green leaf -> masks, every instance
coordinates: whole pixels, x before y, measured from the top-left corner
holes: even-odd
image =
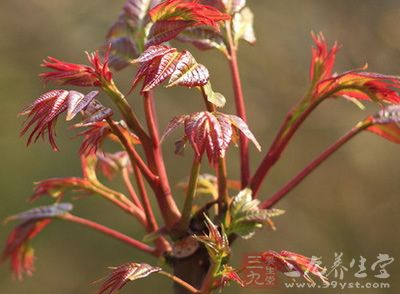
[[[233,233],[237,234],[243,238],[247,239],[253,236],[257,228],[261,228],[264,224],[268,223],[272,217],[275,217],[283,214],[285,212],[283,210],[275,209],[260,209],[259,207],[260,201],[256,199],[252,199],[252,193],[251,189],[246,188],[238,193],[238,194],[233,200],[231,204],[229,209],[231,220],[227,230],[229,233]]]

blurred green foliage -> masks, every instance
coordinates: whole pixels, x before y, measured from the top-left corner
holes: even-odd
[[[361,255],[367,258],[367,266],[373,262],[378,253],[387,253],[396,259],[389,267],[391,289],[364,290],[363,293],[398,293],[400,272],[399,235],[397,225],[399,221],[399,147],[369,134],[363,134],[346,146],[288,196],[278,207],[287,210],[287,214],[276,220],[278,232],[264,230],[249,242],[239,241],[235,246],[234,264],[239,264],[244,253],[271,249],[278,250],[285,249],[308,255],[321,256],[328,267],[332,266],[334,252],[343,252],[345,263]],[[239,54],[242,79],[248,104],[249,124],[265,150],[288,108],[306,91],[311,42],[310,31],[322,31],[330,42],[337,40],[344,45],[339,55],[335,69],[339,71],[360,67],[367,61],[371,71],[393,74],[400,74],[400,3],[396,0],[354,0],[350,1],[286,0],[279,1],[247,0],[256,15],[255,27],[258,41],[254,47],[242,43]],[[31,183],[48,177],[76,175],[80,173],[77,153],[78,141],[70,139],[73,135],[61,121],[58,126],[58,141],[62,152],[52,153],[48,145],[41,142],[27,149],[18,134],[22,120],[17,118],[18,111],[47,89],[38,79],[40,61],[48,55],[72,62],[85,62],[84,50],[92,51],[102,43],[107,27],[117,16],[123,1],[33,0],[3,0],[0,4],[1,38],[0,45],[0,86],[1,108],[0,139],[1,169],[1,195],[0,218],[28,208],[26,200],[31,192]],[[50,226],[34,243],[38,257],[36,274],[21,283],[11,280],[6,263],[0,267],[0,293],[15,294],[57,293],[62,294],[94,293],[95,286],[89,284],[106,273],[106,267],[130,261],[154,262],[124,245],[82,228],[62,222]],[[324,104],[301,129],[280,163],[271,174],[264,187],[260,197],[266,197],[276,190],[321,150],[332,142],[366,114],[350,103],[332,100]],[[108,204],[91,197],[75,202],[77,213],[138,237],[142,234],[133,221]],[[157,101],[161,127],[174,115],[196,111],[201,105],[197,92],[184,89],[157,90]],[[217,52],[200,52],[190,47],[197,60],[209,68],[214,87],[228,98],[227,112],[234,112],[227,64]],[[165,153],[172,183],[176,183],[188,173],[190,157],[183,158],[173,155],[173,138],[165,142]],[[139,292],[148,293],[169,289],[170,283],[161,277],[154,276],[126,287],[121,293]],[[127,89],[134,70],[129,68],[117,78],[122,88]],[[233,286],[223,293],[260,293],[261,290],[248,290]],[[239,166],[237,159],[229,161],[230,175],[237,179]],[[3,244],[11,226],[0,228],[0,243]],[[273,293],[301,293],[309,291],[279,288]],[[253,167],[262,157],[253,150]],[[136,94],[130,101],[141,107]],[[179,190],[175,190],[178,200],[184,197]],[[350,270],[344,280],[353,280]],[[369,270],[368,281],[376,281]],[[369,104],[367,112],[373,111],[376,107]],[[238,151],[234,150],[227,155],[235,157]],[[324,293],[336,293],[338,290],[325,290]]]

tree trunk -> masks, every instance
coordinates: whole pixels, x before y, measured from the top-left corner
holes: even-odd
[[[200,289],[203,281],[208,271],[210,264],[209,257],[206,250],[203,246],[200,246],[198,250],[192,255],[188,257],[184,258],[172,258],[171,263],[175,275],[180,278],[187,282],[198,289]],[[175,294],[190,294],[187,290],[178,284],[174,283],[174,290]]]

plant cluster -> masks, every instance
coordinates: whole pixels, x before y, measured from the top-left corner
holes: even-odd
[[[67,121],[78,120],[72,127],[81,130],[78,135],[83,140],[79,151],[82,173],[80,177],[52,178],[37,182],[31,201],[47,196],[54,204],[31,209],[7,218],[6,222],[16,220],[20,222],[9,235],[2,257],[10,260],[13,273],[20,279],[25,274],[31,275],[34,268],[34,252],[31,246],[32,239],[54,220],[71,222],[95,230],[153,256],[162,262],[155,266],[135,260],[112,269],[110,275],[104,279],[98,293],[115,293],[128,282],[157,273],[165,276],[176,283],[178,293],[208,293],[233,281],[243,286],[239,268],[230,264],[233,242],[239,237],[246,239],[253,237],[257,229],[265,226],[275,229],[273,218],[281,215],[285,212],[273,207],[334,152],[359,133],[369,131],[400,144],[400,77],[367,72],[366,67],[341,73],[333,73],[334,61],[340,46],[336,43],[330,48],[321,33],[312,35],[313,41],[309,86],[305,94],[288,113],[259,166],[252,172],[250,168],[250,142],[261,152],[261,147],[249,128],[237,59],[240,40],[253,44],[256,40],[253,27],[253,13],[244,0],[127,0],[118,18],[109,29],[104,46],[94,53],[87,54],[88,63],[84,65],[71,63],[49,57],[41,63],[46,72],[40,74],[45,83],[54,83],[60,86],[41,95],[20,113],[27,117],[21,135],[28,134],[28,146],[41,138],[48,140],[53,150],[58,150],[55,138],[56,121],[65,113]],[[272,196],[261,200],[256,199],[262,184],[271,169],[279,160],[303,122],[327,99],[344,99],[362,107],[363,102],[370,101],[380,105],[380,111],[360,121],[347,133],[322,153]],[[73,214],[73,205],[64,201],[64,193],[73,191],[104,199],[135,219],[148,233],[140,240],[91,220]],[[197,62],[194,56],[187,50],[180,51],[170,44],[176,41],[191,44],[202,50],[217,49],[228,61],[234,92],[235,114],[226,114],[223,107],[228,99],[211,87],[211,75],[206,66]],[[173,117],[161,136],[158,127],[154,90],[162,84],[167,88],[177,86],[196,89],[192,99],[202,99],[205,107],[192,113]],[[178,184],[187,193],[183,205],[177,205],[162,151],[162,144],[169,144],[167,135],[183,127],[182,137],[175,143],[175,152],[182,155],[186,144],[192,148],[193,163],[187,180]],[[310,273],[327,283],[322,269],[305,256],[287,251],[277,252],[263,249],[262,262],[273,258],[276,269],[283,272],[295,270],[311,282]],[[226,158],[226,151],[233,143],[240,148],[240,181],[230,179]],[[137,67],[129,93],[124,96],[114,81],[115,72],[129,66]],[[186,259],[192,259],[192,266],[201,268],[195,279],[191,279],[179,270]],[[133,104],[127,96],[133,93],[142,96],[145,121],[139,121],[137,114],[143,106]],[[117,177],[123,180],[127,193],[112,189],[107,183]],[[120,152],[111,152],[105,150],[107,140],[120,146]],[[216,174],[201,174],[201,165],[210,165]],[[113,109],[106,107],[101,102],[109,98],[114,104]],[[64,90],[63,85],[74,85],[78,90]],[[149,198],[154,196],[158,207],[153,207]],[[166,266],[174,268],[174,274],[167,272]],[[156,213],[162,218],[162,223],[157,222]]]

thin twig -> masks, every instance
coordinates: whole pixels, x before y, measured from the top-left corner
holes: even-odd
[[[261,208],[270,208],[282,199],[292,190],[300,183],[313,171],[323,162],[327,159],[341,147],[366,128],[372,124],[367,121],[365,121],[351,129],[351,130],[342,137],[318,156],[285,185],[281,189],[268,199],[262,202],[260,205]]]
[[[164,271],[163,271],[158,272],[158,273],[167,277],[173,281],[174,282],[180,285],[189,291],[190,293],[197,294],[201,293],[200,291],[188,283],[176,276]]]
[[[123,168],[122,171],[122,177],[125,185],[133,202],[139,209],[143,210],[143,207],[138,197],[130,179],[130,177],[129,172],[127,168]]]
[[[229,54],[230,58],[228,59],[231,71],[232,80],[234,93],[236,110],[236,114],[241,118],[247,123],[247,120],[245,104],[241,80],[239,70],[237,58],[237,49],[232,38],[231,21],[226,21],[226,29],[227,37],[229,45]],[[241,184],[243,189],[248,185],[250,177],[250,173],[249,146],[249,140],[244,134],[240,133],[240,151],[241,173]]]
[[[170,229],[176,224],[177,224],[180,218],[180,213],[172,196],[168,178],[162,154],[155,112],[154,100],[151,92],[146,92],[144,95],[145,114],[152,144],[152,161],[159,177],[159,184],[155,191],[157,197],[157,201],[167,228]]]
[[[82,225],[91,228],[100,232],[104,234],[112,237],[132,246],[144,252],[154,255],[156,255],[156,250],[153,248],[141,242],[126,235],[122,233],[97,223],[93,221],[69,214],[66,214],[59,217],[61,219]]]

